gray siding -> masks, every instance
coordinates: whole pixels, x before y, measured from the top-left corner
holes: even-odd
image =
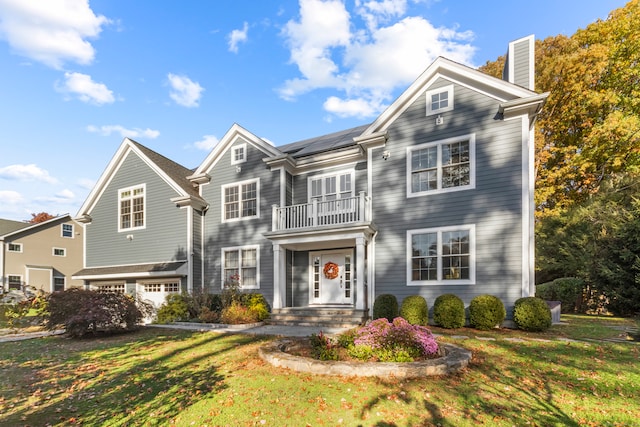
[[[509,59],[514,63],[514,83],[520,86],[534,90],[530,85],[530,77],[531,73],[530,64],[530,55],[534,54],[530,50],[529,38],[514,44],[514,58]]]
[[[391,151],[391,157],[386,161],[381,158],[381,148],[373,154],[373,216],[379,231],[376,241],[376,294],[395,293],[400,303],[405,296],[417,294],[424,296],[431,307],[436,297],[445,293],[456,293],[468,304],[474,296],[487,293],[498,296],[509,306],[520,296],[522,267],[521,183],[522,175],[522,141],[520,120],[504,121],[495,119],[498,102],[462,86],[454,85],[455,110],[441,114],[445,123],[437,126],[433,117],[425,117],[425,99],[423,95],[391,125],[386,150]],[[470,224],[476,224],[476,281],[475,285],[407,286],[407,230]],[[406,165],[407,147],[475,133],[476,179],[475,189],[406,198]],[[451,83],[440,78],[431,88]]]
[[[170,199],[179,195],[141,159],[131,151],[127,156],[91,212],[92,222],[86,226],[86,266],[91,267],[125,265],[186,260],[187,236],[187,209],[178,209]],[[146,220],[145,229],[118,232],[118,189],[146,183],[145,211]],[[132,235],[134,239],[128,240],[126,235]]]
[[[260,289],[251,291],[263,294],[268,301],[273,301],[273,256],[272,243],[263,237],[263,233],[271,230],[272,206],[280,204],[280,170],[271,172],[262,160],[267,155],[248,142],[247,145],[247,162],[240,164],[242,171],[236,172],[236,165],[231,165],[230,148],[223,154],[212,170],[208,171],[212,181],[202,187],[202,196],[211,204],[204,218],[205,240],[205,256],[204,261],[205,269],[204,286],[209,292],[220,293],[222,288],[222,261],[221,254],[222,248],[252,245],[259,245],[259,271]],[[224,185],[259,178],[259,218],[222,223],[222,199],[221,192]],[[245,143],[242,139],[235,143]]]

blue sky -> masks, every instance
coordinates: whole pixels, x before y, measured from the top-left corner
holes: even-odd
[[[539,39],[560,34],[570,35],[626,3],[612,0],[546,0],[499,3],[471,0],[203,0],[179,1],[141,0],[0,0],[0,219],[29,220],[32,213],[75,214],[125,136],[131,138],[189,168],[195,168],[235,122],[277,146],[371,122],[439,55],[475,67],[505,54],[508,42],[533,33]]]

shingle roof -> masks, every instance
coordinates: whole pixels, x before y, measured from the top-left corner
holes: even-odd
[[[371,124],[367,124],[325,135],[304,140],[276,147],[281,151],[290,155],[295,158],[335,149],[347,147],[355,144],[353,138],[361,135]]]
[[[200,198],[198,191],[186,177],[192,174],[193,170],[187,168],[150,149],[135,141],[131,140],[131,142],[162,170],[187,193],[192,196]]]
[[[110,275],[108,276],[118,275],[125,277],[128,275],[138,273],[175,273],[177,269],[184,265],[185,261],[177,261],[175,262],[131,265],[123,266],[86,268],[76,272],[73,276],[91,276]]]
[[[16,221],[10,220],[0,219],[0,237],[5,235],[30,226],[34,224],[32,224],[25,222]]]

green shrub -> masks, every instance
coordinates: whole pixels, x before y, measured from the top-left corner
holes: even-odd
[[[321,332],[318,334],[312,334],[310,337],[310,343],[312,347],[313,357],[317,359],[325,361],[328,360],[338,360],[339,356],[338,349],[338,345],[329,337],[328,337]]]
[[[506,311],[504,305],[500,299],[492,295],[479,295],[472,299],[469,306],[469,321],[472,327],[482,330],[488,330],[497,327],[499,327],[506,317]]]
[[[184,321],[189,320],[190,316],[188,301],[190,297],[186,294],[178,294],[176,293],[167,295],[165,302],[158,310],[156,316],[156,322],[163,324],[178,321]]]
[[[582,313],[585,309],[583,302],[583,296],[585,288],[585,284],[583,280],[578,278],[561,278],[542,284],[536,286],[536,291],[535,296],[547,301],[561,301],[561,309],[563,313]]]
[[[129,295],[122,293],[100,293],[95,291],[73,288],[63,291],[51,293],[48,298],[49,316],[47,327],[53,329],[60,327],[65,328],[67,334],[73,337],[79,337],[100,332],[110,333],[135,330],[151,306],[142,302],[137,302]]]
[[[263,295],[258,293],[247,293],[242,295],[241,299],[241,304],[248,308],[248,309],[252,314],[255,321],[259,322],[264,320],[269,317],[269,307],[267,302]]]
[[[353,328],[343,332],[337,336],[337,342],[339,346],[343,348],[348,349],[353,346],[356,336],[358,328]]]
[[[381,294],[375,299],[373,307],[373,320],[381,318],[386,318],[390,322],[399,315],[398,304],[397,299],[395,295],[389,294]]]
[[[433,308],[433,320],[435,324],[444,328],[453,329],[460,328],[465,325],[465,310],[464,303],[457,295],[451,294],[443,294],[436,298]]]
[[[419,295],[413,295],[405,298],[402,302],[399,315],[413,325],[419,325],[424,326],[428,325],[428,306],[425,298]]]
[[[514,322],[521,330],[538,332],[546,330],[551,326],[552,322],[551,312],[545,301],[540,298],[534,297],[526,297],[516,300],[514,307]]]

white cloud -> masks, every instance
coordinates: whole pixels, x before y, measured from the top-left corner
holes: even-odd
[[[37,1],[15,0],[0,0],[0,38],[5,39],[16,53],[43,63],[53,68],[61,69],[65,61],[70,61],[85,65],[93,61],[95,54],[94,48],[87,40],[98,36],[102,30],[102,27],[110,22],[107,18],[101,15],[97,16],[91,9],[87,0],[55,0]]]
[[[34,164],[22,165],[24,164],[17,164],[0,168],[0,178],[9,180],[24,181],[39,181],[53,184],[58,183],[56,179],[50,176],[48,171],[40,168]]]
[[[0,205],[16,205],[24,202],[23,196],[19,193],[15,191],[7,190],[0,190]]]
[[[87,131],[93,133],[97,133],[103,136],[109,136],[113,133],[119,134],[123,137],[136,138],[144,138],[153,139],[157,138],[160,134],[159,130],[145,129],[136,128],[130,129],[126,128],[120,125],[104,125],[99,127],[92,125],[87,126]]]
[[[74,72],[65,72],[65,83],[56,88],[59,92],[74,94],[83,102],[100,105],[109,103],[113,103],[115,99],[112,91],[107,88],[107,86],[102,83],[97,83],[92,80],[91,76],[85,74]]]
[[[356,1],[355,16],[351,16],[341,1],[300,0],[300,19],[287,22],[283,34],[290,51],[290,59],[299,69],[301,76],[286,81],[279,91],[281,98],[291,100],[304,93],[321,88],[337,90],[344,95],[328,97],[324,104],[325,110],[340,117],[371,117],[380,113],[387,105],[396,89],[406,87],[439,56],[444,56],[457,62],[470,65],[475,49],[470,43],[475,35],[469,31],[460,31],[456,28],[436,28],[422,16],[407,16],[407,0]],[[357,28],[357,17],[365,22],[365,28]]]
[[[172,90],[170,93],[170,97],[179,105],[187,107],[197,107],[200,99],[204,90],[197,82],[194,82],[186,76],[175,75],[170,73],[167,77]]]
[[[96,183],[95,180],[90,179],[86,178],[81,178],[77,181],[77,185],[82,188],[88,190],[92,190]]]
[[[58,205],[67,203],[72,202],[75,198],[75,194],[67,189],[65,189],[57,193],[52,196],[46,196],[38,197],[34,198],[35,201],[40,202],[44,202],[52,204],[56,204]]]
[[[229,51],[236,53],[238,52],[238,47],[239,43],[245,43],[248,38],[248,29],[249,27],[247,22],[244,22],[242,30],[235,29],[230,33],[228,37],[229,41]]]
[[[193,146],[200,150],[209,151],[212,149],[218,144],[219,140],[216,136],[212,135],[205,135],[202,140],[194,142]]]

